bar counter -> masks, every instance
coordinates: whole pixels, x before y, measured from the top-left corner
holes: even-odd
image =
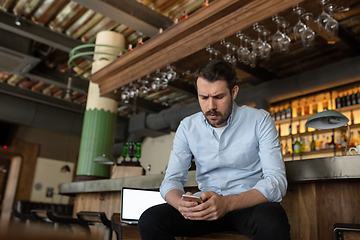
[[[345,179],[360,179],[360,155],[358,156],[341,156],[320,158],[303,160],[289,161],[285,162],[287,177],[289,182],[296,182],[320,180]],[[164,177],[164,174],[156,174],[152,175],[113,179],[88,181],[80,182],[64,183],[59,186],[59,194],[70,195],[78,193],[103,192],[112,192],[121,191],[122,187],[144,188],[151,189],[157,189],[159,188]],[[188,180],[184,187],[196,187],[197,183],[195,179],[195,171],[189,171]]]
[[[360,155],[356,156],[349,156],[329,157],[303,160],[289,161],[285,162],[289,185],[286,194],[281,203],[287,213],[291,227],[291,240],[298,240],[303,239],[316,240],[333,239],[333,227],[335,223],[360,223]],[[59,194],[74,196],[74,213],[81,211],[98,211],[105,212],[108,217],[121,210],[121,191],[122,187],[128,187],[154,189],[158,189],[163,179],[164,174],[158,174],[144,176],[68,183],[64,183],[59,186]],[[188,190],[193,192],[197,191],[197,184],[195,178],[195,171],[189,171],[189,178],[185,186]],[[352,239],[360,239],[359,234]]]

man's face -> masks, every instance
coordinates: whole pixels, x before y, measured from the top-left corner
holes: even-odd
[[[232,109],[232,102],[236,97],[238,90],[238,86],[235,86],[232,90],[232,95],[230,91],[227,86],[227,82],[224,80],[218,80],[213,82],[209,82],[200,76],[197,81],[197,86],[199,103],[202,111],[205,117],[210,125],[217,128],[225,126],[227,124],[227,120],[231,113]]]

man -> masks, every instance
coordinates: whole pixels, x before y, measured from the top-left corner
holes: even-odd
[[[267,112],[245,106],[239,107],[234,103],[239,88],[236,84],[236,72],[232,65],[222,60],[214,60],[206,62],[195,74],[195,85],[197,89],[199,103],[202,111],[186,118],[180,123],[175,136],[168,166],[160,191],[167,204],[159,205],[149,209],[143,213],[139,222],[139,228],[142,239],[174,239],[174,236],[199,236],[210,232],[227,231],[236,231],[253,239],[279,240],[284,239],[290,239],[288,219],[284,210],[279,203],[286,192],[287,183],[283,158],[277,132],[274,123]],[[204,202],[200,204],[194,201],[185,200],[182,195],[193,155],[196,166],[196,178],[200,192],[194,195],[200,195]]]

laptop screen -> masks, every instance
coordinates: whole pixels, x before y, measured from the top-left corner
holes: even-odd
[[[155,190],[142,189],[134,188],[129,188],[123,187],[121,195],[122,200],[121,209],[121,221],[132,224],[137,224],[138,221],[142,213],[147,209],[155,205],[165,203],[165,200],[161,196],[159,191]]]

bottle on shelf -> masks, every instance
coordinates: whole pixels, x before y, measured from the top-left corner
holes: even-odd
[[[277,122],[278,121],[281,120],[281,111],[279,106],[276,111],[275,117]]]
[[[300,132],[300,121],[299,121],[296,127],[296,133],[299,134]]]
[[[300,104],[300,101],[298,101],[297,111],[295,112],[297,112],[297,116],[301,116],[302,114],[302,108]]]
[[[290,154],[290,150],[288,144],[287,143],[287,139],[285,142],[284,154]]]
[[[289,103],[287,108],[286,109],[286,118],[289,119],[292,117],[292,111],[291,104]]]
[[[335,148],[334,135],[332,135],[332,138],[330,144],[329,142],[329,147],[330,149],[334,149]]]
[[[285,106],[284,106],[281,111],[281,120],[286,119],[286,110]]]
[[[352,131],[350,135],[349,147],[355,147],[356,145],[355,146],[354,132]]]
[[[274,107],[271,107],[270,110],[270,115],[274,122],[276,119],[275,118],[275,114]]]
[[[318,111],[318,103],[317,103],[315,98],[313,99],[312,108],[312,113],[317,113]]]
[[[342,106],[342,95],[340,94],[338,94],[338,97],[336,99],[336,108],[341,108]]]
[[[356,105],[357,103],[357,99],[356,95],[354,91],[352,91],[351,97],[351,101],[352,105]]]
[[[326,94],[324,94],[324,98],[322,102],[323,107],[323,111],[325,111],[329,109],[328,106],[328,101],[326,97]]]
[[[300,147],[299,149],[300,153],[304,153],[305,151],[305,145],[304,140],[301,136],[300,138],[300,142],[299,140],[300,146]]]
[[[346,106],[351,106],[351,97],[347,92],[346,95]]]
[[[296,138],[296,140],[294,144],[294,153],[300,153],[300,141],[299,143],[298,138]]]
[[[312,142],[310,143],[310,147],[311,151],[315,151],[316,149],[316,144],[314,139],[314,135],[312,135]]]
[[[326,148],[326,143],[329,142],[329,138],[327,137],[325,141],[325,135],[323,135],[322,139],[323,141],[321,143],[321,150],[325,150],[327,147]]]
[[[290,123],[289,126],[289,135],[292,135],[292,123]]]
[[[350,113],[351,125],[355,124],[354,123],[354,117],[353,110],[351,110]]]
[[[347,143],[347,138],[345,130],[342,130],[341,133],[341,147],[346,147]]]
[[[315,150],[317,151],[321,150],[322,142],[320,140],[319,135],[317,135],[317,138],[315,142]]]
[[[356,95],[357,104],[360,104],[360,92],[358,88]]]
[[[308,115],[310,112],[309,104],[308,104],[306,100],[305,99],[304,110],[304,115]]]
[[[345,93],[344,93],[341,98],[341,107],[345,107],[346,105],[346,97]]]
[[[304,146],[305,144],[304,148],[304,152],[310,152],[311,150],[310,142],[309,141],[308,136],[305,137]]]

